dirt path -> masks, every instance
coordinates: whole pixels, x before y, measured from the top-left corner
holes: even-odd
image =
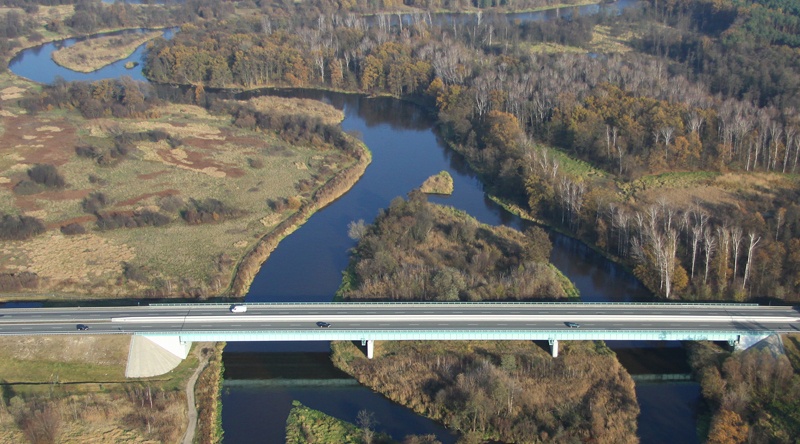
[[[182,444],[192,444],[197,426],[197,420],[198,416],[195,401],[195,385],[199,376],[208,364],[208,357],[201,357],[201,361],[198,367],[187,383],[186,390],[188,424],[187,429],[182,441]]]

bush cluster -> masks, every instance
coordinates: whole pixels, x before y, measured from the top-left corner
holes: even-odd
[[[62,188],[66,186],[66,181],[53,165],[47,164],[37,164],[28,170],[28,175],[31,181],[49,188]]]
[[[135,228],[149,226],[156,227],[166,225],[171,221],[169,217],[157,212],[146,210],[141,212],[132,214],[127,214],[114,212],[106,214],[98,214],[98,219],[96,223],[98,229],[103,231],[121,228]]]
[[[72,223],[65,225],[60,228],[61,233],[65,235],[77,235],[86,233],[86,228],[82,224],[76,223]]]
[[[110,204],[111,200],[102,192],[94,192],[84,198],[81,204],[83,211],[90,214],[96,213]]]
[[[26,240],[44,232],[45,227],[42,221],[36,218],[22,215],[15,216],[13,215],[3,214],[0,218],[0,240]]]
[[[38,287],[39,283],[39,277],[37,274],[28,272],[22,272],[18,273],[4,273],[0,274],[0,291],[6,292],[11,291],[18,291],[24,289],[30,289]]]
[[[181,213],[182,218],[188,223],[194,225],[198,224],[213,223],[219,222],[224,220],[236,218],[244,214],[243,211],[230,207],[224,203],[216,199],[210,198],[202,200],[190,199],[189,208],[185,210]]]

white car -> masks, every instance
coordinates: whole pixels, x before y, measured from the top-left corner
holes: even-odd
[[[247,307],[244,305],[239,305],[235,304],[230,307],[230,311],[233,313],[243,313],[247,311]]]

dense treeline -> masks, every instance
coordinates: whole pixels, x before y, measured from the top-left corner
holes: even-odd
[[[389,208],[378,216],[373,225],[363,228],[351,226],[351,236],[361,238],[354,251],[348,279],[341,292],[346,299],[377,299],[438,301],[523,300],[562,298],[568,296],[558,274],[548,263],[551,245],[546,233],[538,227],[531,228],[525,235],[510,228],[485,226],[460,212],[428,203],[424,194],[416,191],[411,193],[408,200],[396,198]]]
[[[114,117],[121,118],[149,118],[156,117],[152,110],[157,105],[162,104],[148,83],[134,81],[126,76],[120,79],[101,80],[92,82],[67,82],[62,79],[58,79],[51,85],[44,86],[40,94],[29,94],[21,103],[29,112],[33,113],[50,108],[73,109],[77,110],[86,118]]]
[[[744,352],[731,354],[723,351],[713,344],[703,343],[693,343],[690,347],[690,362],[701,383],[703,396],[712,414],[708,438],[708,443],[756,443],[793,442],[800,433],[800,402],[800,379],[795,375],[788,359],[784,354],[775,355],[768,349],[751,349]]]
[[[651,9],[651,15],[659,18],[671,26],[653,26],[641,41],[640,48],[649,53],[666,57],[680,63],[674,66],[709,86],[711,92],[754,102],[762,107],[797,108],[800,104],[800,57],[794,49],[800,46],[800,13],[795,2],[775,0],[751,1],[726,0],[717,2],[708,1],[692,2],[657,2]]]
[[[586,341],[566,343],[563,351],[556,360],[533,343],[446,341],[435,346],[430,342],[400,341],[377,344],[375,357],[369,361],[351,342],[334,342],[332,346],[334,364],[356,377],[361,383],[379,391],[390,399],[443,423],[464,434],[460,442],[469,443],[492,442],[557,443],[585,442],[608,443],[637,443],[635,430],[638,411],[632,381],[612,352],[601,343]]]

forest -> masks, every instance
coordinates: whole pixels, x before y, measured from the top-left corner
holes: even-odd
[[[311,6],[296,6],[293,14],[277,14],[285,6],[271,5],[271,14],[189,24],[174,39],[157,41],[149,52],[145,71],[154,81],[236,89],[276,86],[329,88],[403,97],[427,103],[439,112],[441,135],[481,173],[491,192],[522,207],[529,214],[580,237],[631,267],[654,292],[664,298],[741,300],[762,297],[790,300],[800,299],[800,228],[796,176],[800,154],[800,125],[795,112],[800,75],[793,65],[796,10],[773,2],[759,2],[751,9],[735,1],[711,2],[645,3],[624,13],[561,18],[548,23],[518,26],[503,15],[489,13],[443,26],[424,14],[410,14],[402,24],[389,13],[366,17],[347,12],[324,12]],[[689,203],[673,203],[661,198],[635,201],[623,192],[638,180],[678,173],[701,185],[713,184],[719,177],[768,178],[770,187],[730,189],[737,204],[698,198]],[[601,27],[633,31],[626,52],[596,54],[590,51],[592,30]],[[602,174],[588,177],[562,167],[561,153],[589,163]],[[555,42],[581,50],[542,54],[530,49],[541,42]],[[755,31],[758,39],[744,39]]]
[[[382,212],[368,228],[351,223],[350,236],[359,241],[352,254],[352,259],[339,295],[348,301],[365,300],[430,301],[551,300],[577,295],[569,282],[549,264],[551,245],[546,233],[541,228],[532,227],[524,234],[510,228],[483,225],[467,215],[450,208],[436,206],[427,202],[424,193],[413,191],[407,200],[396,198],[387,210]]]
[[[800,382],[787,355],[774,353],[768,348],[755,347],[740,353],[730,353],[713,344],[697,342],[689,345],[690,363],[702,386],[703,397],[708,404],[712,413],[709,424],[708,443],[748,443],[792,442],[800,431],[798,396],[800,392]],[[792,348],[795,353],[787,353],[796,360],[796,338],[787,339],[787,352]]]

